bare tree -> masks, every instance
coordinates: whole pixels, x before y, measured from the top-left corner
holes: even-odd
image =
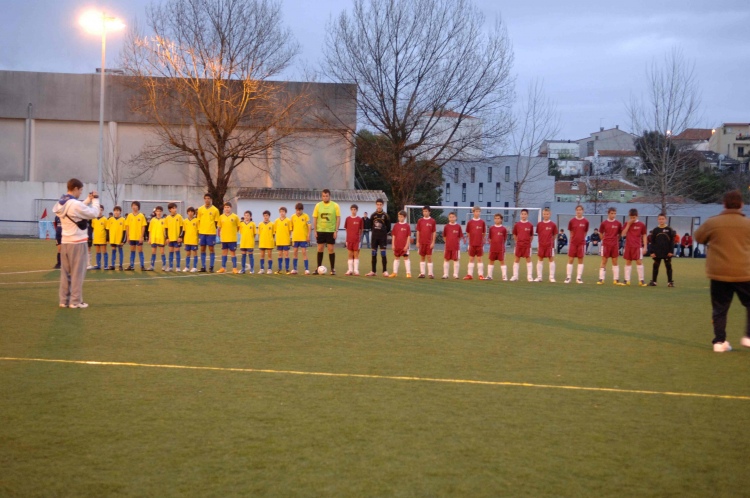
[[[510,129],[510,107],[513,101],[512,50],[506,31],[499,20],[488,34],[484,30],[484,19],[479,9],[468,0],[355,0],[352,13],[344,12],[329,25],[324,51],[323,71],[328,79],[354,84],[350,96],[357,98],[361,130],[367,130],[383,136],[387,142],[378,152],[381,175],[392,185],[393,203],[399,207],[412,202],[420,178],[441,168],[447,162],[455,159],[468,160],[482,157],[490,147],[498,147]],[[361,132],[355,132],[347,138],[354,141]]]
[[[539,180],[549,176],[549,164],[538,160],[538,152],[544,141],[552,138],[559,133],[560,120],[556,105],[545,94],[543,81],[534,79],[528,86],[525,98],[521,103],[514,120],[514,128],[511,137],[512,150],[516,156],[514,183],[514,206],[521,207],[524,197],[540,193],[543,185]]]
[[[113,202],[112,207],[119,205],[119,199],[120,189],[126,180],[126,162],[121,159],[119,148],[115,137],[108,126],[105,143],[105,154],[103,164],[104,187]]]
[[[130,77],[125,80],[135,89],[134,109],[156,125],[154,141],[144,148],[138,159],[147,171],[167,163],[184,165],[190,169],[197,167],[215,204],[221,204],[237,168],[246,163],[262,170],[267,155],[277,153],[279,148],[289,146],[289,138],[305,114],[307,96],[304,90],[269,80],[283,71],[300,50],[289,30],[283,27],[279,3],[271,0],[169,0],[162,4],[153,4],[147,11],[148,36],[139,32],[137,27],[129,34],[122,56],[122,67]]]
[[[654,61],[647,71],[647,86],[646,95],[641,99],[634,97],[628,107],[628,112],[632,121],[633,130],[637,130],[642,134],[636,141],[636,148],[650,173],[643,176],[644,187],[657,199],[656,203],[664,213],[675,199],[690,194],[693,186],[687,170],[694,162],[689,145],[680,144],[670,139],[673,135],[695,126],[699,119],[700,95],[693,62],[689,61],[679,49],[674,49],[660,62]]]

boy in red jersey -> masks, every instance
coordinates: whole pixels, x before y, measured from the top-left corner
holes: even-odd
[[[550,220],[551,216],[551,212],[549,208],[544,208],[542,212],[543,220],[537,224],[536,228],[538,239],[537,270],[537,276],[536,281],[540,283],[543,279],[543,262],[546,257],[549,261],[549,281],[555,283],[555,272],[556,266],[554,258],[554,245],[557,234],[557,227],[555,223]]]
[[[483,251],[483,247],[487,230],[485,221],[480,218],[481,208],[476,205],[473,209],[473,218],[466,223],[466,239],[468,239],[468,248],[469,260],[467,274],[463,280],[472,280],[475,261],[478,267],[478,279],[484,280],[483,271],[484,270],[482,261]]]
[[[507,238],[507,229],[502,225],[503,219],[502,214],[498,213],[494,215],[494,225],[490,227],[489,231],[490,249],[488,268],[488,272],[485,280],[492,280],[493,276],[494,266],[495,261],[499,261],[501,266],[502,276],[502,281],[507,281],[507,268],[505,262],[505,246]]]
[[[612,259],[612,265],[613,281],[614,285],[622,285],[619,280],[619,272],[618,259],[620,236],[623,228],[621,223],[616,219],[616,208],[610,207],[608,210],[608,218],[601,223],[599,230],[603,238],[601,253],[602,258],[599,273],[598,285],[604,284],[606,272],[607,259]]]
[[[636,267],[640,286],[646,286],[644,279],[644,270],[642,262],[643,253],[647,245],[647,232],[645,224],[638,220],[638,211],[635,209],[630,209],[629,214],[629,219],[622,231],[622,236],[626,238],[624,252],[624,257],[626,262],[625,271],[625,285],[630,285],[630,280],[632,269],[631,262],[636,260]]]
[[[460,243],[463,233],[461,226],[456,222],[457,218],[456,213],[452,212],[448,215],[449,223],[444,226],[443,236],[445,243],[443,273],[443,279],[449,279],[449,262],[453,261],[454,278],[458,280],[459,276]]]
[[[357,216],[358,206],[354,204],[350,206],[351,216],[346,218],[344,226],[346,231],[346,244],[348,252],[348,270],[344,275],[351,276],[359,276],[359,246],[362,236],[363,226],[363,221],[361,217]]]
[[[571,283],[574,258],[578,258],[577,275],[576,283],[583,284],[582,276],[584,267],[583,263],[583,259],[585,252],[585,242],[587,233],[589,229],[589,222],[583,216],[583,207],[579,205],[575,208],[576,216],[569,221],[568,230],[571,233],[570,240],[565,283]]]
[[[417,221],[416,230],[417,237],[416,242],[420,257],[420,273],[418,278],[425,278],[425,265],[426,265],[429,278],[434,279],[432,256],[436,238],[436,221],[430,217],[430,206],[423,206],[423,218]]]
[[[520,259],[525,257],[527,270],[527,280],[533,283],[533,270],[531,256],[531,243],[533,238],[534,228],[532,224],[528,220],[528,210],[522,209],[520,213],[521,220],[514,225],[512,234],[516,245],[514,255],[513,274],[510,281],[518,281],[518,276]]]
[[[409,255],[409,248],[411,236],[411,229],[409,224],[405,222],[407,214],[404,210],[398,212],[398,223],[394,224],[391,231],[392,235],[392,243],[394,254],[393,272],[387,277],[396,278],[400,264],[400,258],[403,257],[406,271],[406,278],[411,278]]]

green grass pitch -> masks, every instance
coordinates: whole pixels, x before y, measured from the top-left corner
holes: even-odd
[[[565,260],[558,259],[557,284],[524,282],[517,283],[344,277],[346,252],[337,252],[338,276],[296,276],[89,272],[84,289],[88,310],[58,309],[53,242],[2,238],[0,250],[0,496],[677,496],[747,496],[750,492],[747,433],[750,428],[750,353],[738,347],[746,315],[736,299],[729,318],[729,339],[737,350],[724,354],[712,353],[709,294],[701,260],[674,260],[676,288],[666,288],[663,274],[657,288],[619,287],[596,285],[599,258],[586,257],[585,285],[564,285]],[[122,365],[24,361],[8,358],[131,363]],[[360,269],[370,271],[369,252],[364,251]],[[146,365],[205,367],[209,369],[161,368]],[[710,397],[673,396],[665,393],[706,394]],[[436,271],[442,275],[442,254],[437,254]],[[425,378],[489,383],[434,382]]]

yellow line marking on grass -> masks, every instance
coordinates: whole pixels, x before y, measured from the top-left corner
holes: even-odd
[[[750,401],[750,396],[661,391],[561,385],[539,384],[521,382],[499,381],[488,381],[465,379],[433,378],[427,377],[342,373],[265,369],[218,367],[120,362],[28,358],[0,357],[0,361],[35,362],[103,366],[115,366],[187,370],[280,374],[306,376],[352,378],[405,381],[477,385],[523,387],[616,393],[653,395]]]

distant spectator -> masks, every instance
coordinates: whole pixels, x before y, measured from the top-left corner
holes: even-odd
[[[675,232],[674,239],[674,256],[677,257],[681,257],[680,249],[681,239],[678,233]]]
[[[710,280],[710,288],[714,334],[713,347],[715,352],[731,351],[731,346],[726,339],[726,331],[727,315],[735,292],[747,311],[745,334],[741,341],[742,346],[750,347],[750,222],[742,212],[742,193],[735,189],[724,196],[724,210],[719,215],[709,218],[695,232],[695,240],[700,244],[707,244],[706,274]]]
[[[57,260],[56,265],[52,268],[57,269],[61,269],[61,257],[62,231],[62,223],[59,217],[55,216],[53,223],[55,230],[55,237],[57,249]]]
[[[366,238],[367,242],[367,248],[370,249],[370,231],[372,227],[372,222],[369,217],[367,212],[365,212],[363,218],[363,225],[362,240],[360,241],[360,245],[363,246],[363,242]]]
[[[693,238],[688,234],[690,233],[685,233],[681,240],[681,257],[692,257],[693,255]],[[687,250],[688,254],[687,256],[685,256]]]
[[[563,229],[559,229],[561,230],[557,236],[557,253],[560,254],[562,249],[563,248],[568,244],[568,240],[566,235]]]
[[[598,255],[601,244],[601,236],[597,228],[593,230],[595,231],[591,234],[590,239],[590,243],[594,249],[595,253],[596,255],[597,253]],[[588,252],[588,245],[587,247],[587,254]]]

